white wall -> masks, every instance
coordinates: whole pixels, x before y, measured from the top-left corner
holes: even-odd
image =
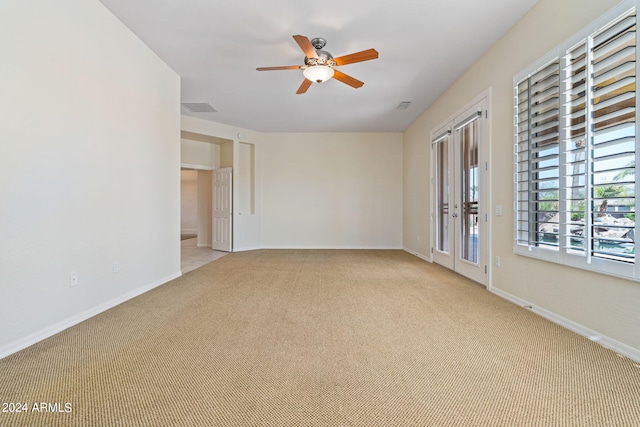
[[[492,91],[490,114],[492,136],[491,149],[491,206],[502,205],[505,209],[504,216],[491,218],[491,256],[501,256],[501,268],[491,267],[492,291],[532,304],[536,311],[589,334],[601,335],[605,341],[640,357],[640,309],[640,283],[592,273],[515,255],[512,250],[513,228],[513,141],[513,77],[576,32],[617,4],[618,0],[540,0],[534,8],[519,22],[404,132],[404,245],[410,250],[427,255],[430,249],[429,239],[417,240],[416,235],[428,236],[429,200],[429,180],[426,171],[430,163],[429,152],[429,132],[474,97],[488,88]]]
[[[199,141],[195,141],[183,138],[181,140],[181,164],[184,165],[205,167],[212,168],[219,168],[220,146],[214,143]]]
[[[342,133],[330,134],[262,133],[182,115],[182,130],[184,135],[196,135],[234,142],[221,145],[219,156],[221,167],[233,166],[234,170],[234,186],[233,243],[234,251],[269,248],[402,248],[402,149],[402,133]],[[251,164],[248,154],[249,143],[253,148],[253,177],[247,170]],[[254,203],[252,214],[249,207],[251,199]],[[248,184],[252,179],[255,184],[253,188]],[[248,193],[253,190],[253,199]]]
[[[4,0],[0,8],[0,94],[0,257],[0,358],[134,295],[177,276],[180,270],[179,222],[180,144],[179,77],[141,42],[97,0]],[[69,274],[77,271],[79,283],[74,287],[69,287]],[[119,273],[113,273],[113,261],[119,261]]]
[[[239,196],[238,207],[240,214],[255,214],[255,158],[254,151],[255,145],[241,142],[239,145],[239,151],[238,168],[237,172],[238,178]]]
[[[402,248],[402,135],[398,133],[325,133],[302,134],[292,133],[278,134],[263,134],[262,167],[263,207],[263,246],[270,248]]]
[[[196,234],[198,226],[198,172],[195,170],[181,170],[181,190],[180,194],[181,210],[181,233],[186,234]]]

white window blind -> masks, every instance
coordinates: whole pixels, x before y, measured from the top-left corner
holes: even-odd
[[[559,76],[559,61],[556,59],[517,84],[516,119],[516,183],[517,227],[516,234],[518,243],[535,246],[540,245],[557,246],[559,204]]]
[[[640,271],[635,264],[635,231],[636,191],[635,178],[637,113],[636,108],[636,59],[637,53],[636,8],[610,16],[593,31],[558,49],[551,60],[547,60],[529,72],[514,80],[515,170],[515,248],[517,252],[576,266],[640,279]]]
[[[591,238],[590,255],[633,263],[635,259],[635,180],[636,136],[636,16],[635,12],[595,36],[592,49],[593,63],[593,106],[592,169],[591,208],[593,220]],[[609,215],[609,212],[621,212],[626,212],[622,215]],[[617,250],[620,246],[627,250]]]
[[[565,83],[566,87],[565,110],[567,124],[565,138],[565,152],[566,198],[565,219],[570,236],[568,243],[569,250],[585,251],[588,229],[585,230],[585,218],[589,217],[586,209],[587,203],[587,127],[587,106],[590,102],[588,98],[587,79],[587,44],[585,40],[576,47],[570,50],[565,57]]]

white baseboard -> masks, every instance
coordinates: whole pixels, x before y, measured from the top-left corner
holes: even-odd
[[[278,249],[301,250],[365,250],[402,250],[402,247],[390,246],[264,246],[259,249]]]
[[[255,246],[257,247],[248,246],[244,246],[242,247],[235,247],[233,248],[233,252],[238,252],[251,251],[255,250],[266,249],[261,247]]]
[[[124,302],[151,290],[181,276],[181,272],[178,272],[149,284],[129,292],[111,300],[105,302],[91,309],[87,310],[39,331],[19,339],[0,348],[0,359],[1,359],[26,348],[82,322]]]
[[[405,247],[403,250],[408,253],[424,260],[430,263],[433,263],[433,259],[432,258],[419,253],[415,251]]]
[[[552,322],[583,336],[623,356],[640,363],[640,350],[601,334],[591,329],[563,317],[544,308],[538,307],[527,301],[503,291],[495,288],[490,288],[489,291],[515,304],[525,308],[542,317]]]
[[[199,243],[195,246],[201,248],[205,247],[207,248],[211,248],[211,243]]]

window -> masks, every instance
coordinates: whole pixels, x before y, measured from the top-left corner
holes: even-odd
[[[621,276],[640,279],[635,256],[635,233],[636,189],[635,180],[637,111],[636,106],[636,11],[628,8],[632,3],[627,0],[624,14],[619,8],[596,24],[597,30],[578,35],[557,49],[531,69],[514,80],[515,229],[514,250],[518,253]]]

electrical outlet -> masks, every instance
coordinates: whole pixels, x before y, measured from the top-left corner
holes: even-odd
[[[112,269],[113,273],[118,273],[119,271],[119,260],[118,262],[117,260],[113,262]]]
[[[76,272],[71,272],[69,276],[69,286],[72,287],[76,286],[78,283],[78,273]]]
[[[501,260],[500,256],[496,256],[495,259],[495,265],[498,267],[502,266],[501,265]]]

